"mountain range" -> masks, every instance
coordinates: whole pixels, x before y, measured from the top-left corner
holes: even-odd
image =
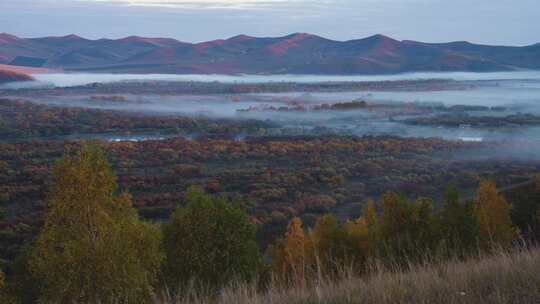
[[[4,33],[0,35],[0,64],[46,68],[69,71],[130,73],[223,74],[385,74],[418,71],[472,71],[477,72],[540,69],[540,43],[528,46],[493,46],[474,44],[468,42],[428,43],[407,40],[399,41],[383,35],[375,35],[367,38],[345,41],[337,41],[305,33],[297,33],[282,37],[260,38],[243,35],[200,43],[188,43],[168,38],[151,38],[132,36],[120,39],[108,39],[90,40],[74,35],[60,37],[22,38]]]

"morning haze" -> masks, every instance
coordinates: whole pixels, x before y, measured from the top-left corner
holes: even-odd
[[[539,42],[540,24],[537,19],[540,5],[536,0],[509,1],[465,0],[448,1],[442,0],[296,0],[292,1],[272,0],[226,0],[198,1],[176,0],[171,1],[131,0],[94,1],[88,0],[3,0],[0,4],[0,30],[6,32],[25,37],[59,36],[75,34],[89,38],[118,38],[134,35],[156,37],[170,37],[189,42],[198,42],[244,34],[255,36],[282,36],[296,32],[307,32],[338,40],[354,39],[380,33],[400,40],[407,39],[431,42],[444,42],[465,40],[481,44],[526,45]]]

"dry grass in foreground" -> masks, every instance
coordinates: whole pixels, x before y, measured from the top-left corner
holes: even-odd
[[[255,286],[243,285],[223,290],[217,298],[209,299],[193,295],[190,300],[175,301],[175,304],[186,304],[190,303],[205,304],[235,303],[244,304],[270,304],[293,303],[297,304],[320,303],[459,303],[540,303],[540,249],[509,253],[501,253],[479,259],[473,259],[465,262],[453,261],[445,263],[411,267],[408,271],[379,270],[366,277],[344,276],[336,282],[321,280],[308,287],[292,287],[288,289],[273,287],[263,293],[257,292]]]

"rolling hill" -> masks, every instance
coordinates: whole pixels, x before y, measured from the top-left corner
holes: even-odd
[[[0,84],[11,82],[26,81],[30,81],[34,79],[31,76],[17,72],[9,70],[3,70],[0,66]]]
[[[239,73],[260,74],[385,74],[418,71],[473,71],[477,72],[540,69],[540,44],[521,47],[479,45],[466,42],[436,43],[426,43],[406,40],[400,41],[381,35],[376,35],[366,38],[347,41],[337,41],[305,33],[297,33],[282,37],[268,37],[260,38],[243,35],[200,43],[187,43],[167,38],[151,38],[132,36],[116,40],[108,39],[90,40],[75,35],[26,39],[0,33],[0,64],[6,64],[78,71],[130,73],[203,73],[235,74]]]

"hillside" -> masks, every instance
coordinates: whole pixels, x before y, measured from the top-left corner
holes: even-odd
[[[0,70],[7,71],[9,71],[21,74],[32,74],[49,73],[60,72],[58,71],[50,70],[46,68],[33,67],[23,66],[12,65],[4,64],[0,64]]]
[[[12,71],[6,70],[1,69],[1,66],[0,68],[0,84],[11,82],[22,81],[29,81],[34,79],[31,76],[24,74]]]
[[[243,35],[200,43],[187,43],[167,38],[151,38],[132,36],[116,40],[108,39],[90,40],[75,35],[26,39],[7,34],[0,34],[0,63],[36,67],[43,67],[76,71],[145,73],[210,73],[233,74],[237,73],[264,74],[382,74],[418,71],[473,71],[477,72],[531,69],[540,69],[540,44],[520,47],[478,45],[466,42],[440,43],[436,44],[405,40],[400,41],[381,35],[376,35],[366,38],[347,41],[337,41],[305,33],[297,33],[282,37],[260,38]]]

